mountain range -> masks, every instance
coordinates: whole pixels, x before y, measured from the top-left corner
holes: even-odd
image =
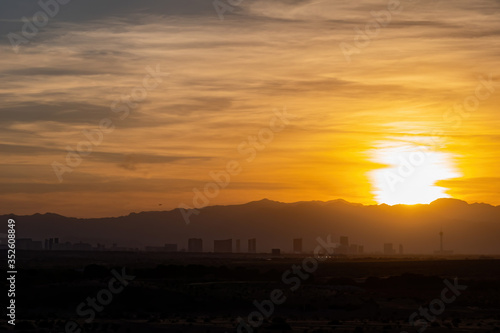
[[[189,225],[184,220],[180,210],[140,212],[118,217],[79,219],[50,213],[19,216],[11,214],[1,216],[4,221],[11,217],[16,220],[17,238],[32,238],[36,240],[57,237],[62,241],[97,243],[132,247],[161,246],[167,243],[177,243],[179,249],[187,249],[187,238],[203,238],[204,251],[213,251],[213,239],[234,239],[240,239],[242,251],[246,252],[248,239],[257,238],[257,252],[268,252],[273,248],[279,248],[284,252],[292,251],[292,238],[302,238],[305,252],[314,249],[318,237],[325,239],[330,234],[336,242],[342,236],[348,236],[350,243],[363,245],[365,253],[382,253],[384,243],[393,243],[396,249],[401,243],[406,254],[429,254],[439,249],[439,232],[444,232],[444,248],[459,254],[500,254],[500,206],[478,203],[471,204],[457,199],[439,199],[427,205],[366,205],[351,203],[343,200],[285,203],[264,199],[239,205],[211,206],[200,209],[198,215],[191,215]]]

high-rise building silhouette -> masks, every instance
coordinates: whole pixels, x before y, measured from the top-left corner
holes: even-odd
[[[47,250],[51,250],[55,249],[55,246],[56,248],[58,243],[59,245],[59,238],[48,238],[50,239],[45,239],[44,246],[45,249]]]
[[[251,253],[256,253],[256,240],[254,237],[253,239],[249,239],[248,242],[248,252]]]
[[[188,251],[191,252],[203,252],[203,240],[200,238],[191,238],[189,239],[188,240]]]
[[[298,238],[300,239],[293,239],[293,252],[296,253],[302,253],[302,238]]]
[[[349,240],[347,236],[340,236],[340,244],[337,250],[338,253],[341,254],[348,254],[349,252]]]
[[[217,253],[232,253],[232,239],[229,239],[225,240],[214,240],[214,252]]]
[[[404,253],[403,249],[403,245],[401,244],[399,244],[399,254],[402,255]]]
[[[235,251],[236,253],[240,253],[241,251],[241,243],[240,239],[238,239],[236,240]]]

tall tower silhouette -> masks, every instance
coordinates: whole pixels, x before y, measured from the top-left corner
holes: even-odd
[[[440,249],[433,252],[436,254],[443,255],[449,255],[453,254],[453,251],[451,250],[444,250],[443,235],[444,237],[443,229],[441,228],[439,233],[440,239]]]

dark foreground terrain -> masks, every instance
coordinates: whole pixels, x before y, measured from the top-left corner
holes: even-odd
[[[500,260],[489,257],[452,257],[448,258],[418,257],[380,258],[320,258],[324,261],[312,260],[306,256],[232,255],[187,254],[88,252],[27,252],[18,252],[18,271],[16,285],[16,332],[23,332],[304,332],[500,332]],[[3,306],[0,331],[7,331],[5,307]],[[4,290],[9,289],[4,281]]]

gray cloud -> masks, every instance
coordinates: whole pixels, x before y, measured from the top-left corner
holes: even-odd
[[[190,160],[194,159],[199,160],[205,160],[210,159],[210,157],[204,156],[184,156],[158,155],[139,153],[119,153],[96,151],[91,153],[88,157],[89,160],[103,162],[115,163],[127,169],[136,169],[133,166],[140,164],[154,164],[171,163],[183,160]],[[57,148],[38,146],[33,146],[10,144],[0,144],[0,153],[7,155],[35,155],[58,154],[63,157],[67,154],[66,150]]]
[[[30,67],[32,68],[13,69],[5,70],[0,73],[0,77],[4,76],[4,79],[9,79],[5,77],[6,75],[21,76],[78,76],[97,75],[108,74],[100,70],[87,70],[72,68],[65,69],[63,68],[37,67]]]
[[[109,115],[110,109],[106,107],[84,103],[70,102],[60,102],[56,104],[45,104],[44,103],[21,103],[17,105],[0,107],[0,122],[7,124],[14,122],[26,122],[49,121],[60,122],[68,124],[81,123],[89,124],[95,126],[103,118]]]

